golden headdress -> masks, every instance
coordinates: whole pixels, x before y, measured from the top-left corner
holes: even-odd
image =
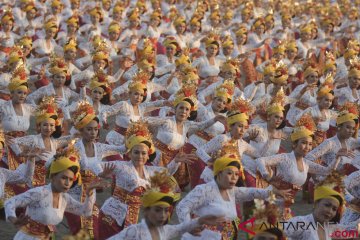
[[[220,70],[222,72],[226,72],[230,71],[234,74],[237,75],[240,71],[240,67],[239,69],[240,62],[236,59],[229,59],[221,65]]]
[[[224,83],[217,87],[215,91],[215,97],[223,97],[228,100],[229,104],[232,100],[232,97],[234,93],[235,86],[233,81],[231,80],[225,80]]]
[[[99,87],[104,89],[104,94],[111,94],[111,89],[108,80],[108,76],[105,72],[101,71],[99,71],[95,73],[90,82],[89,87],[92,90]]]
[[[52,74],[56,74],[65,73],[67,75],[69,74],[68,70],[68,66],[64,59],[61,57],[55,56],[55,55],[51,57],[51,59],[49,67],[49,72]]]
[[[350,102],[346,102],[343,106],[340,107],[338,116],[336,120],[336,124],[339,125],[346,122],[353,121],[357,120],[359,116],[359,106],[355,103]]]
[[[56,19],[51,18],[47,20],[44,25],[45,30],[52,29],[50,28],[57,29],[58,29],[58,26],[56,21],[54,20]]]
[[[78,27],[79,25],[79,17],[75,15],[74,15],[70,17],[66,20],[67,25],[72,25]]]
[[[121,28],[120,24],[114,21],[113,22],[109,24],[108,31],[110,33],[115,32],[119,33],[121,32]]]
[[[74,181],[77,181],[77,185],[81,185],[82,181],[81,182],[80,166],[79,162],[80,156],[78,150],[72,145],[70,145],[70,146],[63,150],[58,150],[57,154],[54,157],[54,159],[51,164],[49,170],[49,177],[53,174],[59,173],[68,169],[71,167],[77,167],[77,171],[74,176]]]
[[[125,134],[125,145],[128,153],[129,152],[130,152],[132,148],[136,145],[143,143],[149,147],[149,155],[151,155],[155,153],[155,149],[154,145],[152,141],[152,136],[148,128],[148,123],[144,121],[140,120],[136,122],[130,122]]]
[[[275,74],[270,80],[274,83],[281,85],[286,84],[288,77],[288,70],[287,65],[281,61],[276,64]]]
[[[186,19],[182,16],[178,16],[173,22],[173,24],[175,27],[179,25],[186,25]]]
[[[71,38],[71,40],[70,38],[66,44],[65,43],[63,48],[64,52],[71,50],[72,50],[76,51],[77,49],[77,43],[75,39]]]
[[[130,91],[138,90],[146,92],[147,88],[147,84],[151,77],[151,73],[144,71],[140,70],[132,79],[132,81],[133,82],[129,83],[128,88]]]
[[[282,88],[281,88],[271,100],[269,105],[268,106],[266,110],[267,115],[269,116],[276,113],[283,113],[285,109],[284,110],[285,100],[285,94]]]
[[[350,69],[348,73],[348,78],[352,77],[359,78],[360,78],[360,61],[359,57],[356,56],[350,60]]]
[[[213,172],[214,176],[218,175],[218,173],[228,168],[233,167],[238,167],[241,179],[244,181],[245,179],[244,170],[241,162],[241,158],[239,154],[238,153],[238,148],[237,143],[233,141],[229,141],[218,151],[212,156],[216,159],[213,165]]]
[[[18,64],[12,74],[12,77],[9,84],[8,83],[8,88],[10,92],[21,89],[22,90],[27,91],[28,89],[28,84],[27,82],[28,76],[27,76],[25,67],[23,63],[19,63],[21,64]]]
[[[102,22],[104,15],[103,11],[102,11],[101,7],[97,6],[93,8],[89,11],[89,15],[92,16],[99,16],[100,20],[100,22]]]
[[[59,0],[53,0],[51,3],[51,7],[61,7],[62,8],[64,6],[62,2]]]
[[[10,21],[14,22],[14,17],[11,11],[6,11],[1,18],[1,23],[5,23]]]
[[[321,98],[328,95],[329,93],[332,97],[333,96],[333,92],[334,86],[333,84],[334,82],[332,74],[327,74],[327,76],[325,78],[324,82],[317,93],[317,97],[320,98]]]
[[[227,122],[229,126],[230,126],[237,122],[248,122],[249,118],[255,111],[255,110],[251,104],[247,101],[241,98],[238,98],[233,101],[229,111],[228,114]]]
[[[153,176],[150,177],[150,188],[146,190],[142,198],[142,203],[143,207],[163,206],[168,207],[172,206],[174,202],[180,199],[180,194],[175,194],[175,190],[177,186],[175,179],[166,171],[168,170],[164,170],[160,172],[156,172]]]
[[[41,101],[38,105],[35,113],[36,119],[36,123],[38,124],[48,119],[53,119],[55,122],[56,127],[61,125],[61,123],[60,119],[63,118],[62,110],[57,106],[54,96],[45,96],[47,97],[43,97]]]
[[[27,36],[24,36],[22,37],[18,40],[17,45],[19,45],[21,48],[26,47],[32,48],[32,44],[33,42],[31,37]]]
[[[77,108],[72,114],[73,126],[74,124],[75,129],[79,130],[83,128],[96,118],[96,114],[94,109],[92,105],[86,101],[81,101],[78,106]]]
[[[176,93],[175,98],[173,104],[174,107],[181,103],[186,103],[192,111],[197,111],[198,103],[197,97],[196,94],[196,89],[190,85],[183,85],[183,87]]]
[[[281,240],[285,239],[283,232],[280,225],[278,224],[282,219],[281,209],[275,204],[276,196],[272,194],[266,201],[258,199],[255,199],[255,208],[253,212],[252,218],[256,218],[255,219],[253,226],[250,230],[253,231],[254,235],[257,237],[262,234],[266,233],[266,232],[276,236],[276,239],[281,239]]]
[[[21,61],[23,62],[24,56],[24,54],[22,48],[18,45],[16,45],[11,48],[9,55],[7,59],[7,63],[10,64],[15,63]]]
[[[297,121],[293,131],[290,136],[292,142],[294,142],[302,138],[309,137],[313,135],[316,130],[316,125],[311,115],[309,114],[305,114]]]

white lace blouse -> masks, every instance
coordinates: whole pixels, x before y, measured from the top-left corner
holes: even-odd
[[[27,161],[27,163],[20,164],[18,168],[14,171],[3,168],[0,168],[0,199],[4,197],[4,192],[5,184],[8,183],[31,183],[32,176],[34,171],[35,163],[35,161]]]
[[[92,211],[95,200],[94,194],[89,198],[87,197],[84,203],[81,203],[72,198],[68,193],[60,193],[59,204],[58,208],[53,208],[53,194],[51,188],[51,184],[43,186],[34,188],[27,191],[26,192],[11,198],[5,202],[5,208],[6,218],[12,217],[16,217],[15,208],[26,207],[26,215],[30,216],[32,220],[33,220],[46,225],[57,225],[63,220],[63,216],[65,211],[82,216],[91,216]],[[19,240],[30,240],[37,239],[32,236],[30,236],[20,230],[16,235],[14,239]]]
[[[28,104],[22,104],[22,109],[23,115],[21,116],[17,115],[15,111],[11,100],[5,102],[0,105],[0,118],[2,127],[5,132],[18,131],[22,131],[26,132],[29,129],[30,125],[30,118],[33,114],[35,110],[35,106]]]
[[[220,193],[217,183],[213,180],[211,182],[197,186],[184,197],[179,203],[176,208],[176,212],[180,222],[186,222],[191,220],[191,213],[201,217],[209,214],[219,216],[223,216],[231,221],[237,218],[236,209],[236,204],[255,199],[266,199],[269,195],[272,188],[263,189],[235,187],[227,191],[230,201],[225,201]],[[186,233],[186,239],[191,239],[190,235]],[[212,232],[213,235],[219,235],[215,232]]]

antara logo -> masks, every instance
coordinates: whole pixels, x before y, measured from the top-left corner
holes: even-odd
[[[358,238],[359,234],[357,230],[340,230],[336,229],[335,223],[328,223],[323,225],[319,223],[315,224],[311,222],[305,223],[307,222],[293,222],[281,221],[274,224],[270,224],[265,222],[261,222],[258,229],[263,231],[268,229],[275,228],[283,229],[283,230],[291,232],[300,231],[308,231],[312,230],[316,231],[320,227],[324,229],[330,229],[330,237],[338,239],[349,239]],[[243,231],[251,235],[255,235],[254,228],[256,219],[257,218],[253,217],[239,224],[238,227],[239,231]]]

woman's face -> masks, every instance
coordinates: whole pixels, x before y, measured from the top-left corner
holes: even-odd
[[[224,47],[223,49],[223,53],[226,57],[227,56],[231,55],[234,49],[234,46],[232,45],[230,46]]]
[[[154,206],[152,207],[146,208],[144,214],[145,214],[145,218],[152,226],[159,227],[165,225],[170,215],[170,208],[166,206]]]
[[[218,52],[218,46],[217,46],[213,44],[211,45],[210,46],[206,48],[207,52],[207,55],[210,57],[215,57]]]
[[[93,25],[98,24],[100,21],[100,16],[97,14],[93,15],[92,14],[91,18],[90,18]]]
[[[317,72],[313,72],[311,73],[306,78],[306,80],[309,85],[315,84],[317,83],[319,79],[318,74]]]
[[[50,137],[56,129],[55,128],[55,120],[51,118],[48,118],[40,123],[40,129],[41,135],[46,137]]]
[[[236,122],[230,126],[230,133],[232,137],[232,138],[237,139],[241,139],[243,136],[245,132],[248,127],[248,123],[246,122]]]
[[[324,96],[318,100],[318,104],[320,109],[329,109],[331,107],[334,97],[334,96],[330,94],[326,94],[328,95]]]
[[[297,53],[297,50],[291,49],[289,49],[285,51],[286,55],[288,59],[294,59],[297,55],[298,51]]]
[[[32,9],[26,13],[26,18],[29,20],[31,20],[35,18],[36,14],[36,10],[34,9]]]
[[[149,147],[145,144],[141,143],[136,145],[131,149],[130,156],[130,157],[135,167],[136,166],[144,166],[147,161],[148,161],[149,157]]]
[[[315,219],[321,224],[330,222],[336,215],[337,211],[339,207],[339,202],[334,199],[328,198],[324,198],[326,199],[322,199],[315,203],[314,211],[313,214]]]
[[[305,137],[300,139],[295,143],[293,144],[294,152],[299,156],[300,156],[304,157],[308,152],[312,150],[313,145],[313,141],[312,137]]]
[[[67,169],[67,170],[61,172],[54,175],[52,175],[51,180],[52,187],[55,192],[68,192],[71,187],[73,184],[75,175],[71,170]]]
[[[276,129],[277,128],[280,126],[284,119],[284,116],[283,112],[279,112],[277,113],[271,114],[268,118],[268,122],[269,126]]]
[[[101,59],[97,60],[94,60],[93,66],[95,71],[100,70],[101,70],[105,69],[106,65],[106,61]]]
[[[67,30],[68,34],[72,34],[76,33],[77,29],[77,26],[74,24],[68,24],[67,26]]]
[[[224,97],[216,97],[212,102],[212,108],[214,112],[220,112],[224,110],[226,106],[227,102],[227,99]]]
[[[12,22],[14,21],[5,21],[7,22],[3,22],[1,25],[4,32],[8,32],[11,31],[12,28],[14,23]]]
[[[183,34],[185,32],[186,28],[185,24],[179,24],[175,27],[177,34]]]
[[[236,38],[237,44],[240,45],[244,45],[245,44],[247,39],[246,40],[246,35],[241,34],[243,35],[238,35]]]
[[[91,91],[91,98],[96,102],[100,101],[103,97],[105,92],[103,88],[99,87],[95,88]]]
[[[190,115],[191,111],[191,107],[190,103],[180,102],[176,107],[175,112],[176,120],[181,122],[182,121],[186,121],[187,119]]]
[[[175,54],[175,48],[171,45],[172,46],[167,46],[166,49],[166,54],[169,56],[174,56]]]
[[[66,81],[66,73],[64,72],[60,73],[57,73],[52,75],[53,85],[56,87],[63,87]]]
[[[48,28],[50,29],[46,29],[45,33],[46,32],[45,36],[46,34],[45,38],[48,39],[53,39],[55,36],[57,32],[57,28]]]
[[[354,121],[347,121],[349,122],[345,122],[339,125],[338,128],[337,132],[339,136],[343,139],[348,139],[352,137],[355,132],[355,127],[356,125]]]
[[[260,25],[254,29],[255,33],[258,35],[262,35],[263,34],[265,30],[265,26],[262,24]]]
[[[239,178],[239,169],[235,167],[231,167],[219,172],[219,173],[216,178],[217,182],[222,189],[231,189],[236,186],[236,184]]]
[[[355,89],[357,89],[360,85],[360,77],[353,76],[348,78],[350,86],[350,88]]]
[[[109,40],[112,41],[117,41],[120,35],[120,31],[113,31],[109,33]]]
[[[190,30],[192,33],[196,33],[199,32],[200,28],[200,26],[196,24],[191,24],[190,26]]]
[[[75,49],[67,49],[69,50],[65,51],[65,55],[64,56],[65,60],[69,61],[73,61],[77,58],[76,57],[77,54]]]
[[[144,98],[144,91],[142,90],[133,90],[131,91],[130,92],[130,100],[131,104],[136,106],[140,104],[140,102],[141,104]]]
[[[28,94],[28,91],[20,89],[16,89],[18,90],[15,90],[11,92],[11,96],[12,102],[16,104],[20,104],[24,103],[26,98]]]
[[[94,120],[93,120],[83,128],[80,131],[81,135],[83,139],[89,142],[91,141],[95,141],[97,138],[99,130],[98,126],[98,122]]]

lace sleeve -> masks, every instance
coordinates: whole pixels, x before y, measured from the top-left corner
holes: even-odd
[[[222,148],[226,140],[225,135],[220,135],[212,139],[211,140],[196,151],[196,155],[203,161],[206,163],[211,159],[211,158],[209,154],[217,151]]]
[[[181,236],[186,232],[192,231],[195,228],[199,226],[198,219],[198,218],[187,221],[176,225],[165,225],[164,227],[165,231],[165,235],[166,235],[165,239],[173,239],[173,238]]]
[[[257,169],[264,178],[267,179],[270,175],[266,167],[269,166],[275,166],[278,164],[287,160],[286,155],[287,154],[279,154],[275,155],[266,157],[262,157],[255,160],[256,161]]]
[[[43,197],[44,197],[42,193],[43,187],[37,187],[39,188],[34,188],[27,191],[21,194],[15,196],[11,198],[6,201],[4,207],[5,207],[6,219],[10,217],[16,217],[16,208],[24,207],[22,208],[24,208],[32,203],[40,201]]]
[[[205,202],[206,198],[206,190],[204,186],[207,186],[205,185],[199,185],[196,187],[185,196],[179,203],[176,208],[176,212],[180,222],[190,221],[191,219],[191,214],[193,210],[197,209]]]
[[[99,150],[99,154],[101,157],[102,158],[112,155],[120,154],[124,154],[126,151],[126,149],[124,145],[119,146],[115,145],[106,144],[98,143]]]
[[[307,160],[315,162],[314,161],[316,160],[330,151],[331,151],[332,147],[332,145],[330,141],[324,141],[318,146],[307,154],[305,157]]]
[[[270,187],[264,189],[241,187],[237,187],[233,190],[235,190],[235,196],[236,202],[241,203],[247,201],[251,201],[255,199],[264,199],[268,198],[271,192],[272,192],[272,188]]]
[[[81,203],[76,200],[69,195],[70,194],[65,194],[66,203],[66,207],[65,211],[68,212],[81,216],[91,216],[94,203],[95,203],[95,194],[93,193],[90,197],[86,197],[84,203]]]

